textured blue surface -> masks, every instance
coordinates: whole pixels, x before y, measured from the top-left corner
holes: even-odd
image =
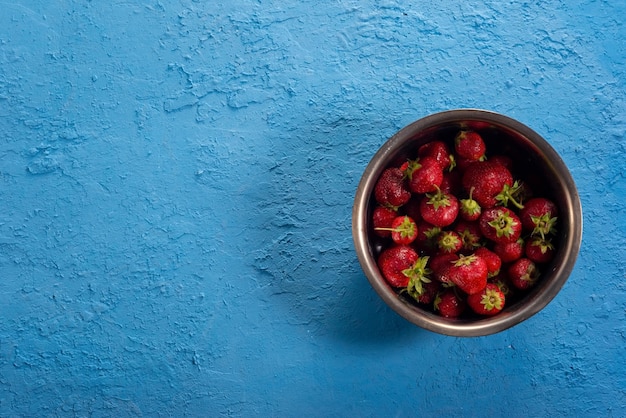
[[[626,3],[584,0],[513,2],[488,1],[475,5],[449,0],[436,3],[368,0],[331,2],[230,0],[222,2],[156,0],[140,5],[131,2],[31,0],[0,5],[0,416],[315,416],[335,414],[342,416],[626,416],[626,294],[625,243],[626,151]],[[577,267],[560,294],[542,312],[510,330],[488,337],[461,339],[442,336],[414,327],[387,308],[370,288],[355,258],[350,229],[352,199],[362,172],[378,147],[399,128],[429,113],[460,107],[486,108],[514,117],[543,135],[564,158],[580,189],[586,226]]]

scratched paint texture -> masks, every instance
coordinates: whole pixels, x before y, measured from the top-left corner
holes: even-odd
[[[332,2],[267,0],[110,2],[30,0],[0,4],[0,416],[383,416],[626,416],[626,250],[626,178],[626,49],[625,3],[586,0],[505,2],[350,0]],[[437,335],[410,325],[386,307],[370,288],[357,263],[350,231],[351,204],[361,173],[378,147],[399,128],[430,113],[460,107],[480,107],[513,116],[545,136],[567,163],[579,187],[584,210],[584,242],[575,270],[560,294],[539,314],[510,330],[488,337],[461,339]]]

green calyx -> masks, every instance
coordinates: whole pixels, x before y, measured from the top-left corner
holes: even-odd
[[[521,184],[517,181],[515,181],[512,186],[505,184],[502,190],[496,197],[497,203],[508,208],[509,202],[519,209],[523,209],[525,206],[521,203],[521,199],[519,198],[522,188]]]
[[[414,221],[411,220],[408,216],[404,216],[402,223],[396,227],[392,228],[378,227],[374,230],[382,231],[386,231],[395,232],[399,233],[401,237],[405,238],[413,236],[416,232],[417,227]]]
[[[481,208],[477,201],[472,198],[473,191],[475,190],[473,186],[470,191],[469,197],[466,199],[461,199],[460,204],[461,202],[461,210],[465,213],[469,215],[475,215],[481,213]]]
[[[503,308],[504,302],[500,291],[493,289],[486,289],[482,297],[480,302],[484,307],[485,311],[490,311],[495,309],[500,310]]]
[[[487,224],[495,230],[497,237],[508,237],[512,236],[515,232],[515,228],[516,220],[512,217],[506,213],[500,212],[497,217]]]
[[[472,254],[467,256],[461,255],[460,255],[458,260],[454,261],[453,265],[456,267],[468,266],[474,263],[478,258],[476,255]]]
[[[544,239],[546,235],[555,234],[556,232],[555,226],[557,221],[557,217],[550,217],[550,213],[546,213],[540,216],[531,216],[532,222],[536,225],[531,235],[539,235]]]
[[[424,294],[425,290],[423,284],[432,282],[428,276],[431,274],[431,270],[426,267],[429,259],[428,255],[420,258],[409,268],[402,271],[403,274],[409,278],[409,282],[406,289],[409,294],[415,299],[418,300],[420,296]]]
[[[538,238],[536,238],[531,241],[531,245],[539,248],[539,249],[542,254],[546,254],[547,252],[555,249],[555,248],[551,241],[546,239],[542,237]]]
[[[405,176],[410,180],[412,179],[413,172],[420,168],[422,166],[419,162],[419,158],[418,158],[414,160],[409,160],[407,163],[407,167],[404,172]]]
[[[437,187],[437,191],[434,193],[425,194],[428,199],[427,204],[433,205],[435,210],[439,210],[442,207],[446,207],[451,205],[451,202],[448,196],[444,193]]]

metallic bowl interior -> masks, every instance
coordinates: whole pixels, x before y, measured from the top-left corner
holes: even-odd
[[[571,174],[559,155],[545,139],[524,124],[501,114],[477,109],[458,109],[433,114],[416,121],[396,133],[377,151],[364,171],[356,192],[352,213],[352,232],[355,249],[363,272],[378,295],[397,313],[415,325],[431,331],[445,335],[467,337],[490,335],[507,329],[529,318],[544,308],[559,292],[573,270],[580,248],[582,237],[582,209],[579,195]],[[397,291],[388,285],[378,269],[376,258],[381,249],[381,242],[371,233],[370,216],[375,204],[373,197],[374,186],[382,171],[394,162],[414,156],[418,147],[437,138],[448,137],[460,129],[468,127],[476,129],[483,134],[489,150],[494,150],[512,156],[517,167],[521,168],[525,180],[544,196],[554,199],[559,208],[558,231],[556,238],[557,252],[553,261],[542,270],[541,280],[522,298],[517,300],[495,316],[475,319],[447,319],[426,310],[409,300],[398,295]]]

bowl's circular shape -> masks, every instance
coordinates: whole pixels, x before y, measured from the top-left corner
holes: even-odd
[[[573,270],[582,240],[582,211],[579,194],[571,174],[559,155],[545,139],[525,125],[509,117],[490,111],[474,109],[456,109],[433,114],[413,122],[395,134],[377,151],[364,171],[356,192],[352,213],[352,234],[356,252],[361,266],[371,285],[381,298],[397,313],[412,323],[425,329],[445,335],[467,337],[493,334],[509,328],[529,318],[541,310],[557,295]],[[496,316],[474,319],[447,319],[421,308],[402,296],[385,281],[377,265],[377,256],[381,249],[380,240],[373,235],[370,219],[375,202],[373,195],[375,185],[382,172],[394,162],[414,156],[418,147],[437,138],[448,137],[463,128],[471,128],[481,133],[489,149],[495,149],[512,157],[518,166],[522,165],[525,179],[529,177],[533,187],[541,190],[543,196],[553,199],[559,208],[558,231],[556,238],[557,251],[553,260],[542,272],[541,279],[524,297],[508,306]]]

